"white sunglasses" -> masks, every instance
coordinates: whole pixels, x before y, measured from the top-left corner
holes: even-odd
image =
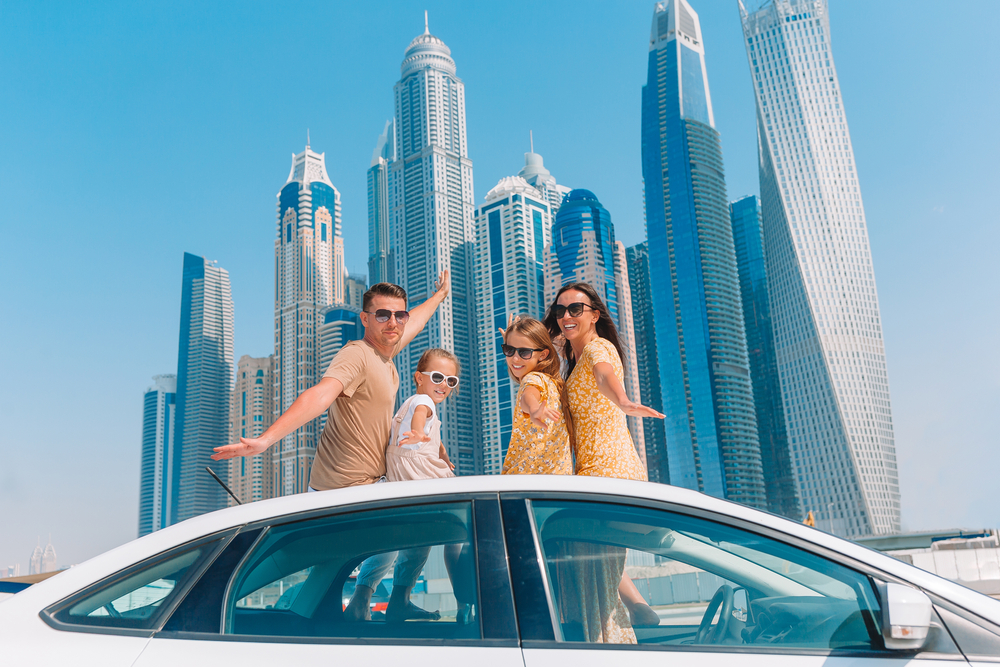
[[[443,382],[447,384],[447,386],[453,388],[458,386],[460,378],[457,376],[446,375],[438,371],[426,372],[428,371],[419,371],[424,375],[428,376],[433,384],[438,385]]]

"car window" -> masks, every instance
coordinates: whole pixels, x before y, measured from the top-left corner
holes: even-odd
[[[269,527],[232,580],[224,627],[227,634],[322,638],[444,640],[464,641],[481,639],[470,501],[357,511]]]
[[[541,500],[528,501],[538,544],[546,565],[547,586],[561,642],[633,643],[664,646],[713,645],[769,648],[881,650],[880,613],[874,588],[868,578],[844,566],[782,542],[708,520],[668,511],[607,503]]]
[[[170,606],[190,580],[215,553],[222,540],[216,539],[194,546],[186,546],[158,556],[102,581],[52,609],[52,617],[59,623],[126,629],[149,629],[157,627],[161,612]]]

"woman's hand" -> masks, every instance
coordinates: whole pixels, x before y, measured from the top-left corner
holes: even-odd
[[[658,412],[651,408],[630,400],[624,402],[619,406],[626,415],[635,417],[664,419],[665,415]]]
[[[560,412],[547,406],[547,402],[542,399],[529,413],[532,423],[542,429],[546,429],[553,423],[563,416]]]

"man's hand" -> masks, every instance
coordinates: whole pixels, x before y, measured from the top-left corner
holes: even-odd
[[[447,297],[450,291],[450,270],[443,270],[441,273],[435,283],[436,294],[440,294],[442,300]]]
[[[215,453],[210,458],[217,461],[240,457],[253,456],[263,452],[271,445],[262,438],[253,439],[247,438],[240,438],[240,442],[229,445],[214,448]]]

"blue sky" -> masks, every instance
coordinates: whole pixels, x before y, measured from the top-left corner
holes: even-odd
[[[208,256],[231,273],[236,313],[236,354],[266,355],[272,351],[275,196],[287,177],[292,153],[303,150],[307,128],[342,196],[348,268],[365,272],[367,251],[365,174],[378,135],[392,110],[392,89],[406,45],[423,29],[423,9],[429,10],[431,32],[449,44],[466,88],[469,143],[478,202],[501,177],[518,172],[533,129],[535,146],[561,184],[592,189],[611,213],[620,239],[629,245],[644,239],[639,120],[653,2],[513,2],[85,3],[4,1],[0,6],[0,335],[4,346],[0,392],[0,565],[26,563],[38,537],[51,535],[62,566],[81,561],[136,536],[141,395],[155,374],[176,372],[182,252]],[[1000,285],[993,256],[1000,242],[997,208],[1000,47],[991,29],[1000,21],[1000,2],[961,0],[942,13],[939,2],[832,0],[832,41],[865,202],[884,324],[905,529],[1000,526],[996,494],[1000,457],[994,420],[1000,412],[1000,362],[995,350],[1000,318]],[[702,24],[716,122],[722,138],[730,199],[758,192],[754,108],[736,1],[693,0]]]

